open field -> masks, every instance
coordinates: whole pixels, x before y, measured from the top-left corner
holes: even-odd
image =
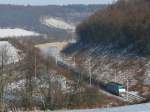
[[[18,37],[31,36],[39,36],[39,33],[34,32],[22,29],[18,28],[6,28],[4,29],[0,28],[0,38],[14,37]]]
[[[74,31],[75,30],[75,26],[68,23],[62,20],[54,18],[50,17],[52,18],[48,17],[44,17],[46,18],[43,18],[41,22],[46,25],[50,27],[52,27],[65,30],[73,30]]]

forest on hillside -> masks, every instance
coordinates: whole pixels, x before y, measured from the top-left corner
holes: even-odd
[[[150,48],[150,31],[149,33],[150,25],[150,1],[148,0],[120,0],[115,4],[113,4],[103,10],[98,11],[93,15],[89,18],[80,24],[78,26],[76,30],[76,31],[78,35],[78,40],[80,43],[87,44],[98,44],[103,43],[101,44],[108,45],[113,44],[115,49],[121,49],[127,48],[127,47],[132,45],[132,50],[134,50],[141,54],[149,54]]]

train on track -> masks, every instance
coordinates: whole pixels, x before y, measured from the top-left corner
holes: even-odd
[[[116,95],[121,96],[124,94],[125,94],[126,90],[124,86],[121,84],[114,82],[110,82],[105,85],[106,91],[110,92],[111,93]]]

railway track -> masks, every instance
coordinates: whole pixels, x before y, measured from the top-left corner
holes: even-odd
[[[136,95],[130,92],[126,92],[122,97],[124,100],[130,103],[139,103],[145,100],[146,100],[146,99],[138,95]]]
[[[134,94],[131,92],[127,92],[122,96],[118,96],[113,94],[109,92],[105,89],[105,84],[102,83],[94,79],[92,79],[92,85],[96,87],[100,88],[100,92],[106,94],[107,96],[111,96],[112,97],[120,100],[123,101],[133,104],[135,104],[145,101],[146,99],[138,95]],[[58,61],[57,65],[65,69],[68,69],[72,73],[77,76],[81,74],[80,73],[77,69],[77,72],[76,69],[71,66],[69,66],[66,64],[60,61]],[[85,77],[87,76],[82,74],[84,79],[84,81],[88,83],[89,79],[89,77]]]

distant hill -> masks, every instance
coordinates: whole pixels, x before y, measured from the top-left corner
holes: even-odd
[[[2,28],[9,27],[13,27],[11,28],[17,27],[36,31],[40,33],[48,34],[55,37],[66,36],[67,36],[67,32],[64,30],[59,29],[55,28],[51,28],[43,24],[41,24],[40,19],[45,16],[48,17],[58,18],[63,20],[67,22],[75,25],[82,21],[84,19],[89,16],[96,11],[105,7],[105,5],[75,5],[59,6],[55,5],[39,6],[33,6],[27,5],[29,6],[13,5],[0,5],[0,27]]]

